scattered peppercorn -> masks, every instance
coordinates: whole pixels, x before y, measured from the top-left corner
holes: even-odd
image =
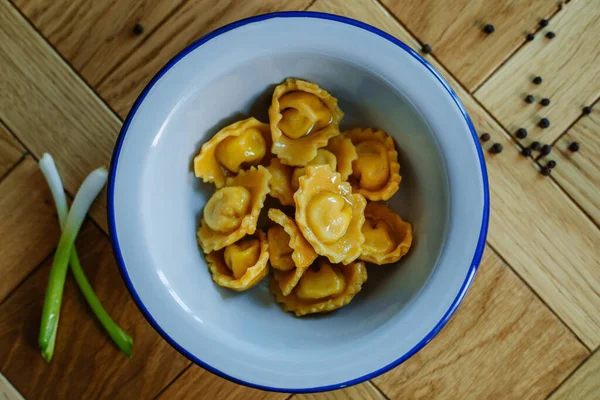
[[[542,146],[540,151],[542,155],[547,155],[551,153],[551,146],[547,144],[546,144]]]
[[[133,33],[136,35],[140,35],[144,32],[144,28],[141,24],[137,23],[139,24],[135,24],[133,28]]]
[[[489,133],[485,133],[480,136],[480,139],[485,142],[489,141],[491,137]]]
[[[582,111],[583,111],[583,114],[587,115],[591,114],[592,110],[592,107],[590,106],[585,106]]]
[[[540,150],[541,146],[541,145],[538,141],[534,141],[530,146],[531,149],[535,151],[536,151]]]
[[[542,78],[541,76],[537,76],[531,81],[535,84],[538,85],[542,83]]]
[[[500,143],[496,143],[491,147],[490,151],[495,154],[501,153],[503,149],[503,147]]]
[[[428,44],[424,44],[426,45],[423,45],[421,50],[422,50],[423,53],[427,54],[431,53],[432,49],[432,47]]]
[[[535,35],[532,33],[530,33],[526,35],[526,39],[529,41],[533,41],[535,39]]]
[[[548,106],[550,103],[551,102],[549,98],[543,98],[540,102],[541,105],[544,106]]]
[[[488,34],[490,34],[494,32],[495,31],[495,27],[493,25],[489,24],[487,24],[486,26],[485,24],[483,31]]]
[[[534,102],[535,101],[535,97],[532,95],[528,95],[525,97],[525,101],[530,104]]]
[[[549,119],[545,118],[542,118],[539,123],[539,126],[544,129],[548,128],[550,126],[550,122]]]
[[[541,27],[545,27],[548,26],[549,22],[549,21],[545,19],[541,19],[543,20],[540,20],[539,24]]]
[[[527,135],[527,130],[524,128],[519,128],[516,132],[516,137],[520,139],[524,139]]]
[[[573,152],[575,152],[579,151],[580,147],[578,142],[573,142],[569,145],[568,149]]]
[[[526,157],[527,157],[531,156],[532,152],[533,151],[529,148],[523,148],[521,152],[522,155]]]
[[[545,176],[549,176],[551,173],[551,169],[547,167],[543,167],[541,171],[541,173]]]
[[[550,160],[546,165],[546,167],[551,169],[555,168],[557,163],[556,162],[555,160]]]
[[[550,31],[548,32],[547,32],[545,36],[549,39],[553,39],[556,35],[554,32]]]

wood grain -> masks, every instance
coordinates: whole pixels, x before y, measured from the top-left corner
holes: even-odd
[[[258,14],[282,10],[300,10],[305,8],[310,4],[310,0],[292,0],[284,2],[280,0],[250,0],[246,1],[226,0],[216,2],[212,0],[189,0],[138,49],[105,80],[97,89],[100,94],[123,119],[126,115],[134,101],[144,87],[168,60],[174,56],[189,43],[216,28],[239,19]]]
[[[238,385],[215,375],[197,366],[192,365],[174,382],[159,396],[159,399],[167,400],[168,399],[233,399],[256,400],[283,400],[288,398],[289,394],[281,393],[267,392]]]
[[[0,64],[2,68],[0,83],[3,92],[0,98],[0,119],[24,144],[38,158],[45,152],[51,153],[57,164],[67,191],[73,196],[87,174],[99,166],[108,165],[115,139],[121,123],[106,106],[54,51],[9,2],[0,0]],[[91,212],[96,221],[106,229],[105,195],[103,194]]]
[[[524,46],[474,94],[510,133],[514,133],[520,126],[529,130],[529,136],[523,143],[528,145],[532,139],[547,143],[553,143],[580,115],[584,106],[591,105],[600,95],[600,47],[597,42],[600,35],[600,1],[572,1],[552,19],[551,24],[541,32],[556,31],[556,37],[552,40],[542,37]],[[537,103],[528,105],[523,100],[527,94],[535,94],[537,101],[548,97],[552,103],[545,108]],[[537,126],[542,117],[548,118],[551,124],[549,128],[543,129]],[[539,85],[532,84],[532,79],[536,76],[542,76],[543,82]]]
[[[552,171],[552,175],[559,184],[585,211],[600,227],[600,111],[597,106],[591,115],[582,117],[566,134],[561,137],[553,147],[553,152],[541,161],[542,165],[553,159],[557,161],[557,167]],[[574,153],[567,149],[572,142],[580,142],[580,151]]]
[[[536,30],[539,20],[549,17],[557,8],[557,2],[545,0],[513,1],[481,0],[477,1],[463,0],[450,0],[446,1],[434,0],[413,1],[409,0],[380,0],[422,43],[427,43],[432,46],[434,55],[471,91],[475,88],[498,67],[525,41],[526,34]],[[495,26],[495,32],[488,35],[481,30],[487,23]]]
[[[488,240],[494,247],[560,317],[591,349],[600,344],[600,237],[600,231],[552,181],[544,178],[533,165],[533,161],[520,155],[515,144],[508,140],[506,132],[447,72],[434,58],[428,56],[428,60],[447,79],[463,102],[478,132],[489,132],[493,139],[485,145],[485,149],[492,204]],[[398,24],[394,27],[380,22],[387,17],[378,6],[363,7],[358,16],[353,10],[346,9],[342,0],[319,0],[312,6],[326,12],[330,5],[338,5],[331,9],[353,17],[359,16],[364,21],[385,29],[415,49],[419,44]],[[493,155],[487,151],[494,141],[501,143],[505,149],[500,155]]]
[[[586,360],[572,376],[565,382],[558,389],[548,400],[568,400],[572,399],[583,400],[597,400],[600,395],[600,352],[596,351],[590,358]]]
[[[142,0],[99,1],[81,0],[57,0],[49,2],[44,0],[13,0],[13,2],[44,36],[79,73],[94,87],[98,82],[124,59],[176,8],[185,0],[158,1]],[[133,34],[133,26],[138,23],[145,27],[142,35]]]
[[[373,380],[375,384],[392,399],[538,399],[546,397],[589,353],[544,305],[491,250],[487,249],[472,286],[459,310],[450,322],[432,342],[406,362],[390,372]]]
[[[22,147],[18,142],[4,127],[0,122],[0,180],[4,177],[7,172],[16,165],[18,161],[22,159],[24,151]]]
[[[78,240],[77,247],[85,272],[96,293],[113,318],[134,338],[134,353],[132,361],[126,358],[113,344],[93,315],[73,279],[68,278],[64,295],[54,358],[48,365],[43,361],[37,348],[37,338],[45,289],[52,260],[48,259],[34,275],[29,279],[0,306],[0,370],[26,398],[35,399],[66,398],[82,399],[103,398],[152,398],[184,368],[189,362],[166,343],[150,326],[141,315],[126,289],[116,266],[108,240],[96,226],[88,222],[84,226]]]
[[[375,388],[371,382],[366,382],[361,384],[338,390],[321,393],[295,395],[290,399],[297,400],[343,400],[347,399],[366,400],[385,400],[386,398]]]
[[[9,173],[0,184],[0,237],[3,241],[0,250],[0,303],[52,252],[57,244],[60,233],[58,222],[52,197],[44,178],[35,162],[29,156]]]

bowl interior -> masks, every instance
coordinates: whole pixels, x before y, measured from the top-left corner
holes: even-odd
[[[206,54],[191,52],[157,81],[133,117],[120,150],[114,190],[115,231],[126,277],[134,288],[134,294],[161,329],[182,351],[229,376],[252,384],[274,388],[298,389],[330,385],[351,380],[383,367],[415,346],[449,308],[464,280],[470,265],[441,267],[448,234],[452,212],[448,157],[440,143],[439,128],[433,127],[427,113],[406,90],[363,62],[337,54],[300,48],[294,51],[280,49],[241,57],[233,62],[212,65],[210,76],[205,76],[211,61]],[[192,160],[202,144],[224,126],[250,115],[268,123],[267,110],[274,86],[290,76],[315,82],[339,99],[340,108],[346,113],[341,128],[370,127],[383,129],[394,138],[399,154],[402,179],[399,192],[387,203],[403,218],[413,224],[415,238],[411,252],[396,265],[368,267],[368,282],[351,304],[331,314],[300,319],[283,312],[275,302],[264,281],[250,291],[238,294],[214,284],[196,240],[196,232],[204,205],[215,189],[193,176]],[[449,294],[437,293],[437,286],[424,290],[432,274],[448,280]],[[381,346],[391,339],[398,340],[387,350]],[[471,260],[473,252],[466,245],[467,258]]]

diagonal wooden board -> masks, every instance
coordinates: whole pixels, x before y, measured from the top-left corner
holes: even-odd
[[[80,94],[85,93],[92,93],[84,90],[80,90],[79,86],[82,86],[85,90],[85,85],[82,85],[81,81],[77,80],[72,73],[64,75],[66,74],[61,75],[61,69],[66,69],[68,72],[68,69],[65,65],[61,63],[59,59],[55,59],[42,57],[42,59],[50,60],[49,65],[50,69],[46,66],[52,73],[36,72],[35,79],[47,80],[50,76],[48,87],[49,86],[46,90],[39,90],[39,94],[36,93],[37,98],[33,98],[37,101],[33,101],[33,107],[38,107],[43,108],[47,115],[46,124],[51,122],[53,120],[49,117],[55,116],[54,120],[60,121],[61,126],[65,122],[60,119],[62,118],[56,118],[57,116],[62,117],[59,107],[54,108],[51,110],[44,109],[43,101],[44,96],[50,96],[50,100],[57,100],[52,96],[56,96],[56,89],[51,86],[56,85],[56,74],[59,74],[60,78],[59,82],[65,82],[61,79],[64,79],[68,84],[73,86],[76,93]],[[50,133],[46,135],[39,135],[36,137],[25,129],[22,129],[22,125],[18,125],[22,123],[22,121],[18,121],[18,118],[25,118],[15,113],[10,115],[15,119],[16,118],[18,123],[17,126],[21,126],[19,130],[14,132],[20,137],[30,135],[29,138],[30,141],[42,141],[42,144],[47,145],[46,141],[51,141],[55,139],[57,134],[55,129],[50,131]],[[90,144],[87,140],[82,140],[77,132],[77,130],[73,130],[71,140],[75,141],[78,146],[80,146],[79,149],[94,149],[95,144],[90,145]],[[511,337],[501,337],[501,346],[512,349],[513,348],[517,348],[515,343],[511,342]],[[526,233],[526,229],[524,229],[517,224],[517,235],[519,236],[517,239],[527,238]],[[44,45],[36,46],[32,49],[36,51],[46,52],[50,54],[53,51],[47,47],[48,46],[44,47],[45,43],[42,44]],[[555,332],[560,332],[560,329],[564,330],[561,325],[560,322],[554,319],[551,325],[553,326],[552,330]],[[536,309],[539,308],[539,312],[543,313],[547,316],[552,316],[543,307],[542,303],[536,300],[537,304]],[[549,213],[557,211],[553,209],[560,206],[563,206],[566,200],[561,197],[560,200],[553,205]],[[146,381],[149,379],[152,379],[150,373],[144,370],[138,375],[145,378],[137,378]],[[110,118],[110,115],[105,108],[97,108],[102,111],[95,110],[100,117],[105,118],[105,112]],[[17,42],[21,40],[33,40],[35,43],[35,37],[29,37],[16,35]],[[4,9],[2,9],[3,5],[0,2],[0,19],[4,19],[7,15],[11,18],[11,14],[3,14]],[[529,294],[530,297],[532,295],[528,290],[523,284],[519,282],[519,290]],[[77,161],[81,162],[85,166],[92,168],[97,165],[90,165],[89,160],[83,159]],[[365,7],[366,12],[373,9],[372,4],[364,2],[360,4]],[[533,389],[541,392],[546,390],[545,384],[543,381],[542,384]],[[555,195],[560,192],[555,188],[552,190],[546,190],[546,195]],[[556,377],[555,375],[551,374],[553,377],[550,383],[556,385],[560,380],[560,376]],[[515,178],[518,185],[525,185],[528,181],[525,179]],[[515,173],[516,169],[512,168],[507,171],[501,169],[501,174],[511,173]],[[3,37],[4,42],[9,44],[14,42],[14,40],[5,40],[7,39],[11,39],[11,35],[7,37]],[[19,72],[17,78],[23,78],[24,75],[28,79],[32,79],[25,73]],[[207,373],[204,379],[219,379]],[[74,106],[74,112],[80,112],[86,108],[77,108],[77,106]],[[577,224],[581,223],[581,217],[575,217],[575,223]],[[369,18],[368,14],[361,17],[361,19],[365,19]],[[509,291],[510,294],[508,296],[510,299],[515,294]],[[11,65],[10,67],[10,71],[13,72],[15,67]],[[415,40],[407,36],[407,37],[406,41]],[[4,107],[0,108],[0,112],[5,112]],[[496,133],[502,135],[501,128]],[[73,173],[70,169],[66,174],[71,174]],[[475,109],[475,111],[482,112],[485,114],[485,112],[480,110]],[[88,382],[89,385],[94,385],[94,382]],[[0,48],[0,53],[5,50],[1,47]],[[0,26],[0,36],[3,29]],[[9,94],[15,95],[15,92],[9,92]],[[16,296],[21,291],[17,291],[14,296]],[[112,346],[109,342],[106,346],[110,347]],[[388,23],[393,27],[395,23]],[[375,10],[379,10],[380,13],[382,11],[378,8],[375,8]],[[314,7],[318,7],[320,2],[319,2]],[[11,301],[12,297],[11,295],[8,301]],[[29,93],[27,92],[16,92],[17,93]],[[84,307],[83,302],[80,298],[80,301]],[[13,33],[9,29],[7,32]],[[573,242],[570,242],[566,244],[573,244]],[[25,284],[29,284],[29,280],[25,283]],[[572,336],[569,340],[573,341]],[[384,18],[387,21],[388,16]],[[82,98],[85,104],[86,100]],[[481,275],[477,278],[479,281]],[[512,279],[514,279],[514,277],[511,273]],[[27,32],[27,28],[23,30]],[[511,358],[515,356],[511,354]],[[532,370],[536,367],[532,366]],[[14,90],[13,86],[10,88]],[[90,315],[88,318],[92,319]],[[24,123],[23,126],[27,126]],[[482,264],[482,270],[484,268]],[[545,324],[541,325],[545,327]],[[105,336],[103,340],[106,340]],[[142,393],[148,393],[147,391]],[[3,24],[6,25],[11,25],[9,24]],[[512,182],[515,183],[514,179]],[[34,60],[36,58],[31,58]],[[56,102],[59,104],[61,102]],[[184,366],[189,364],[184,364]],[[504,295],[499,296],[503,297]],[[4,367],[1,368],[4,370]],[[1,22],[5,22],[4,20]],[[36,133],[40,131],[38,130]],[[530,164],[528,161],[528,165]],[[552,187],[551,185],[548,187]],[[505,270],[509,272],[511,271]],[[490,278],[486,278],[486,280]],[[533,314],[537,314],[537,312]],[[502,255],[506,256],[505,254]],[[19,370],[22,371],[23,369]],[[46,115],[43,116],[46,117]],[[110,151],[110,149],[107,150]],[[518,170],[517,173],[518,176]],[[514,234],[514,232],[511,233]],[[1,336],[1,330],[0,333]],[[566,336],[569,337],[569,335]],[[574,352],[577,353],[577,351]]]
[[[569,400],[573,399],[582,400],[597,400],[600,394],[600,351],[596,351],[593,355],[584,362],[577,370],[548,400]]]
[[[176,9],[182,4],[184,0],[156,1],[121,0],[117,2],[109,1],[67,0],[46,1],[42,0],[13,0],[14,4],[35,26],[56,49],[92,86],[96,86],[105,76],[117,66]],[[144,32],[140,35],[133,34],[133,27],[137,22],[144,27]]]
[[[595,222],[600,227],[600,110],[596,107],[590,116],[584,116],[564,135],[558,141],[554,146],[553,152],[541,161],[544,165],[551,159],[557,160],[557,166],[553,171],[553,176],[556,180],[565,190],[583,209]],[[569,146],[574,142],[580,143],[580,150],[576,152],[569,151]]]
[[[0,252],[0,303],[53,251],[58,241],[59,235],[58,222],[52,197],[43,176],[36,163],[28,156],[0,182],[0,237],[2,241]]]
[[[526,35],[537,30],[539,21],[552,15],[557,9],[557,2],[545,0],[513,1],[484,0],[480,1],[462,0],[424,0],[420,1],[406,0],[382,0],[382,2],[423,44],[427,43],[432,46],[433,53],[456,78],[470,91],[478,86],[504,62],[510,57],[515,50],[526,41]],[[487,24],[492,24],[496,30],[491,34],[483,33],[483,27]]]
[[[15,138],[6,130],[4,126],[0,122],[0,181],[5,176],[7,172],[15,166],[23,157],[24,150]]]
[[[528,146],[533,139],[545,143],[552,143],[581,115],[583,107],[590,105],[600,97],[600,47],[597,42],[600,35],[600,1],[572,1],[565,6],[542,32],[553,31],[557,34],[554,39],[543,38],[526,44],[497,71],[474,95],[494,115],[509,132],[514,133],[520,126],[529,130],[529,136],[521,142]],[[537,125],[542,117],[549,118],[550,128],[542,129]],[[528,93],[534,95],[537,99],[535,104],[527,104],[523,100]],[[538,103],[543,98],[550,98],[550,106],[544,107]],[[532,84],[532,79],[539,75],[543,80],[540,85]]]

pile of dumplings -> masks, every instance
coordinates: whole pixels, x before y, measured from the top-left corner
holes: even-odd
[[[335,98],[314,83],[289,78],[274,89],[269,112],[269,124],[250,118],[236,122],[222,129],[203,145],[194,159],[194,172],[197,177],[215,185],[216,190],[205,206],[197,237],[203,251],[213,279],[218,285],[237,291],[244,291],[256,285],[272,271],[269,288],[283,309],[298,316],[332,311],[348,304],[361,289],[367,278],[366,263],[381,265],[395,263],[409,251],[412,241],[412,227],[382,202],[391,198],[398,190],[401,179],[397,152],[393,140],[382,130],[356,128],[341,134],[339,124],[344,115]],[[270,224],[265,231],[257,227],[261,212],[266,213]],[[280,207],[268,209],[264,207],[267,196],[277,199]]]

